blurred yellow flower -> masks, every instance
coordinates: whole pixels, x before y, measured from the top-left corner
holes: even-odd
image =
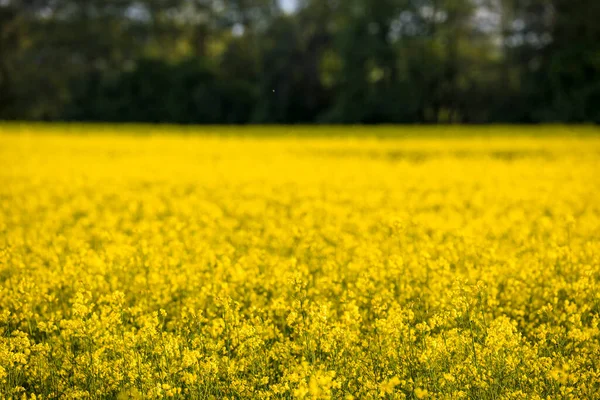
[[[414,138],[390,139],[363,138],[227,137],[177,134],[174,128],[134,127],[123,128],[64,126],[22,126],[0,126],[0,399],[161,399],[165,398],[448,399],[596,398],[600,390],[600,371],[595,367],[600,353],[600,228],[600,139],[593,135],[573,135],[570,128],[539,128],[540,137],[518,134],[519,128],[495,128],[496,136],[464,137],[467,131],[451,127],[448,139],[427,136],[427,128],[410,128]]]

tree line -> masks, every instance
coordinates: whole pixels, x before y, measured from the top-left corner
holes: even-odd
[[[600,1],[576,0],[287,0],[141,0],[0,0],[0,120],[21,120],[136,122],[163,122],[189,124],[302,123],[485,123],[600,122]]]

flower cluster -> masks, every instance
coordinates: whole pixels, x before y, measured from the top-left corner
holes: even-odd
[[[65,135],[51,129],[44,135],[0,132],[0,399],[304,398],[313,399],[592,399],[600,392],[600,141],[595,137],[508,137],[424,139],[274,138],[166,135],[139,136],[127,135],[93,132],[87,135]]]

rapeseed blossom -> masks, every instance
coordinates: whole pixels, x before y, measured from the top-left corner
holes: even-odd
[[[600,393],[600,140],[595,136],[507,136],[404,139],[344,138],[278,138],[163,135],[120,135],[87,126],[87,135],[66,135],[56,128],[34,135],[25,127],[16,132],[0,132],[0,399],[236,399],[241,398],[376,399],[593,399]]]

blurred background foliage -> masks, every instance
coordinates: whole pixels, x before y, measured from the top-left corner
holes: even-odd
[[[477,123],[600,122],[600,0],[575,0],[0,0],[0,119],[13,120],[202,123]]]

